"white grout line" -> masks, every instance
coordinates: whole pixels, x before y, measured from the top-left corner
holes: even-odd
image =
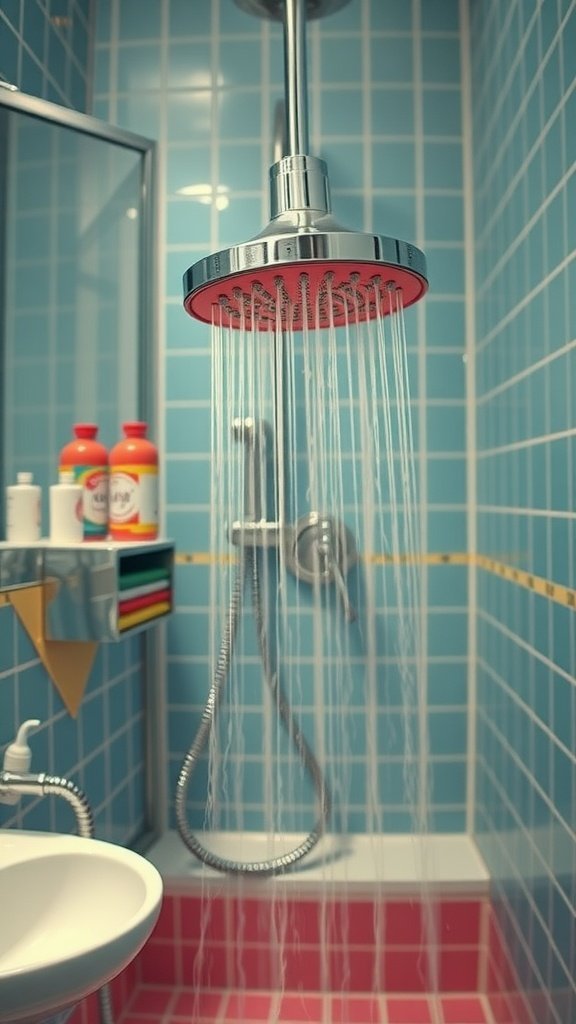
[[[476,351],[475,308],[476,283],[475,268],[475,232],[473,203],[474,189],[472,140],[472,104],[470,54],[470,32],[468,0],[460,0],[462,91],[464,215],[465,273],[466,374],[466,425],[467,439],[466,464],[468,553],[475,555],[477,548],[477,478],[476,451],[476,395],[475,362]],[[470,835],[474,833],[475,799],[476,727],[477,696],[476,689],[477,628],[476,601],[477,569],[473,558],[468,567],[468,750],[467,803],[467,830]]]
[[[477,396],[476,403],[480,406],[488,402],[498,395],[531,376],[531,375],[573,351],[576,347],[576,339],[572,339],[560,347],[545,355],[514,375],[502,381],[497,385],[482,394]]]
[[[550,742],[552,747],[556,747],[569,759],[576,763],[576,754],[559,739],[553,731],[534,711],[490,664],[480,657],[479,662],[480,667],[502,688],[513,702],[531,722],[533,725],[537,726]],[[567,830],[570,830],[573,837],[576,841],[576,832],[572,830],[569,824],[562,819],[553,802],[540,787],[540,783],[531,773],[527,765],[520,761],[516,753],[506,740],[506,745],[513,756],[517,758],[522,765],[524,772],[532,778],[542,798],[554,812],[559,821],[563,823]]]
[[[555,47],[561,38],[572,10],[568,10],[548,48],[546,54],[541,56],[536,75],[528,86],[509,126],[507,138],[511,138],[517,125],[525,114],[527,106],[534,91],[541,86],[542,74]],[[540,145],[548,131],[549,126],[563,107],[574,88],[574,83],[563,95],[559,105],[548,119],[538,139],[524,160],[523,166],[527,165],[536,148]],[[488,174],[481,187],[480,194],[489,192],[492,187],[492,178],[496,173],[507,146],[503,146],[490,165]],[[540,11],[536,9],[520,43],[516,57],[511,67],[512,69],[523,56],[526,42],[532,25],[540,15]],[[478,147],[477,158],[481,160],[483,148],[491,144],[490,124],[488,125],[483,140]],[[498,109],[507,97],[507,89],[506,84],[501,91],[498,102],[494,108],[493,119],[496,120]],[[487,224],[486,229],[496,220],[500,210],[495,207]],[[510,180],[505,196],[510,194],[516,180],[516,178]]]
[[[505,250],[498,260],[493,264],[489,273],[479,289],[479,297],[483,296],[493,285],[498,278],[506,264],[514,255],[521,244],[529,235],[534,225],[538,222],[557,196],[567,187],[572,177],[576,172],[576,168],[572,166],[566,172],[551,191],[547,192],[540,205],[530,217],[526,219],[521,230],[517,234],[512,242],[507,245]],[[511,181],[509,186],[494,210],[494,215],[485,223],[484,228],[478,240],[480,245],[486,242],[486,238],[494,228],[494,224],[501,218],[507,202],[515,187],[524,178],[532,155],[536,153],[545,141],[548,130],[556,115],[552,115],[547,122],[545,128]],[[558,117],[563,106],[563,101],[558,108]]]
[[[566,438],[571,438],[576,436],[576,427],[574,427],[548,434],[527,438],[522,440],[501,445],[477,450],[477,458],[482,459],[495,455],[522,450]]]
[[[573,251],[558,263],[551,272],[545,275],[537,285],[527,290],[523,298],[502,317],[487,333],[477,345],[477,353],[481,352],[496,339],[503,328],[516,319],[517,315],[533,300],[535,296],[547,290],[550,283],[576,259],[576,251]]]
[[[500,51],[505,41],[507,29],[513,17],[515,9],[518,5],[518,0],[514,0],[508,3],[507,12],[507,21],[502,25],[498,35],[498,40],[491,54],[489,63],[485,66],[485,72],[484,81],[486,85],[484,93],[486,93],[491,79],[493,69],[499,57]],[[477,97],[479,108],[483,102],[483,90],[480,89]],[[514,61],[510,66],[509,71],[509,77],[511,76],[518,59],[518,54]],[[498,105],[494,106],[493,116],[495,116]]]
[[[540,652],[536,647],[511,630],[499,620],[480,607],[478,613],[481,618],[511,640],[532,657],[545,666],[557,674],[567,682],[574,683],[574,676],[556,664],[549,658]]]
[[[487,512],[491,514],[507,514],[521,517],[519,516],[553,519],[559,519],[572,520],[576,519],[576,510],[554,510],[550,508],[537,508],[488,505],[478,504],[478,512]],[[548,574],[546,578],[550,578],[551,574]],[[516,550],[520,549],[518,544]]]
[[[477,148],[477,156],[481,161],[485,148],[491,145],[492,125],[496,123],[499,112],[505,100],[517,66],[523,58],[526,41],[530,33],[533,23],[537,22],[539,11],[535,10],[520,42],[514,59],[510,66],[507,78],[491,111],[490,120],[486,125],[484,135]],[[524,114],[530,98],[538,84],[538,78],[535,78],[531,84],[526,90],[510,124],[508,138],[512,135],[514,129]],[[481,183],[481,192],[488,192],[491,187],[491,180],[498,167],[500,159],[500,153],[490,165],[490,170],[486,180]],[[490,73],[487,68],[484,80],[488,85]],[[504,41],[505,28],[499,34],[499,40]],[[481,94],[478,99],[479,106],[483,102]],[[513,14],[513,3],[510,8]],[[540,63],[538,70],[542,67]]]

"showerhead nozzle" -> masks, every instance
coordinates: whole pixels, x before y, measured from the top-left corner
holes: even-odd
[[[269,331],[280,328],[296,330],[335,327],[369,320],[394,312],[400,295],[404,309],[415,302],[426,292],[427,284],[418,250],[391,239],[377,239],[395,246],[401,245],[410,250],[410,259],[414,267],[382,261],[363,262],[320,259],[258,267],[211,280],[194,287],[190,280],[184,306],[191,316],[209,323],[213,321],[224,327]],[[187,272],[187,277],[198,273],[197,265]]]

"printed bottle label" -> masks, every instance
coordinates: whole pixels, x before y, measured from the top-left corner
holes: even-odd
[[[111,473],[110,490],[110,526],[126,527],[126,532],[135,534],[156,528],[158,520],[158,480],[156,467],[146,467],[141,470],[115,467]]]
[[[107,469],[101,467],[85,466],[61,466],[61,470],[73,470],[75,482],[81,484],[83,489],[82,499],[84,534],[87,537],[98,537],[107,535],[108,519],[109,480]]]

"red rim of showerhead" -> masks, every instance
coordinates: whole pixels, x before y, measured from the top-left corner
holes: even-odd
[[[223,327],[245,330],[273,331],[279,328],[296,330],[335,327],[372,320],[377,316],[386,316],[398,308],[400,295],[403,309],[413,304],[426,293],[428,286],[427,278],[415,269],[379,262],[316,260],[262,267],[243,271],[210,281],[189,292],[184,299],[184,307],[192,317],[207,323],[214,322]]]

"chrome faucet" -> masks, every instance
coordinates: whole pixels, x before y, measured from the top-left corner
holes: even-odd
[[[76,818],[79,835],[85,838],[94,838],[94,825],[92,811],[87,798],[81,789],[69,780],[43,772],[37,773],[30,772],[31,752],[28,742],[28,734],[40,725],[40,720],[32,719],[21,724],[14,742],[7,747],[4,757],[3,768],[0,772],[0,802],[7,804],[16,804],[22,795],[56,795],[66,800],[72,807]]]
[[[83,791],[70,780],[44,772],[36,773],[30,772],[31,752],[28,742],[28,734],[40,725],[40,720],[32,719],[20,724],[15,741],[7,747],[4,756],[3,768],[0,772],[0,802],[7,804],[16,804],[23,795],[35,795],[39,796],[54,795],[65,799],[73,809],[76,820],[78,835],[83,838],[93,839],[95,831],[93,815],[88,799]],[[114,1024],[111,996],[109,986],[105,985],[98,992],[100,1012],[100,1024]]]

